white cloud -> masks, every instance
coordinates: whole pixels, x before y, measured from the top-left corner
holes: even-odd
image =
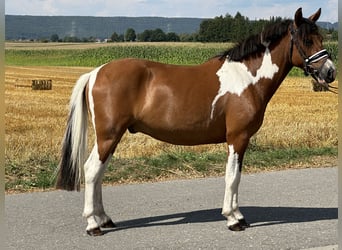
[[[337,22],[338,20],[338,0],[328,0],[326,4],[327,8],[326,9],[326,13],[323,13],[323,16],[321,17],[326,18],[321,20],[326,20],[332,22]]]
[[[42,7],[43,11],[49,15],[56,15],[54,14],[58,13],[58,9],[54,6],[54,1],[52,0],[45,0],[44,2],[43,0]]]

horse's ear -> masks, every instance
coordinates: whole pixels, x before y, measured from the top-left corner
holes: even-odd
[[[303,19],[302,8],[300,8],[296,11],[295,16],[295,23],[297,27],[299,27],[303,21]]]
[[[319,9],[316,13],[309,17],[309,19],[313,21],[314,22],[316,22],[319,18],[321,14],[321,8],[319,8]]]

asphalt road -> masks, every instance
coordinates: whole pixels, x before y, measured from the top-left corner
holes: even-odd
[[[224,187],[224,178],[212,178],[129,185],[122,185],[104,188],[104,203],[106,211],[119,226],[115,229],[106,231],[106,235],[99,237],[90,237],[85,234],[86,221],[81,216],[83,205],[83,193],[60,191],[11,195],[5,196],[7,224],[6,246],[10,249],[60,249],[64,250],[73,249],[203,249],[297,249],[330,246],[323,249],[337,249],[337,219],[338,215],[337,168],[326,168],[282,171],[257,174],[243,175],[240,187],[240,207],[251,227],[242,232],[227,231],[225,219],[221,215]]]

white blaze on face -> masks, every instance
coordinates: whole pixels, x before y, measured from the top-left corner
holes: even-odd
[[[272,79],[274,75],[278,72],[279,68],[277,65],[272,63],[271,53],[268,48],[266,48],[261,66],[257,71],[254,77],[244,63],[238,62],[225,60],[221,68],[216,73],[219,78],[220,83],[220,87],[218,93],[215,97],[212,103],[211,118],[212,119],[216,103],[220,97],[224,96],[227,92],[240,96],[247,87],[251,84],[256,84],[261,78]]]

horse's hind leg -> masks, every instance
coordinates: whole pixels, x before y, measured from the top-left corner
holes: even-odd
[[[98,152],[97,145],[95,145],[88,159],[85,164],[84,168],[85,182],[85,195],[83,216],[87,219],[88,224],[86,230],[89,235],[101,235],[100,225],[102,220],[110,221],[111,219],[105,214],[102,202],[102,193],[101,186],[102,178],[110,157],[103,163],[100,161]]]
[[[99,144],[95,144],[89,157],[84,167],[85,183],[85,199],[83,215],[87,220],[88,224],[86,230],[89,235],[97,236],[102,234],[100,227],[107,228],[111,228],[115,226],[110,217],[105,213],[103,205],[102,196],[102,180],[105,170],[118,143],[122,136],[123,132],[121,132],[111,140],[98,140],[98,142],[103,142]]]

